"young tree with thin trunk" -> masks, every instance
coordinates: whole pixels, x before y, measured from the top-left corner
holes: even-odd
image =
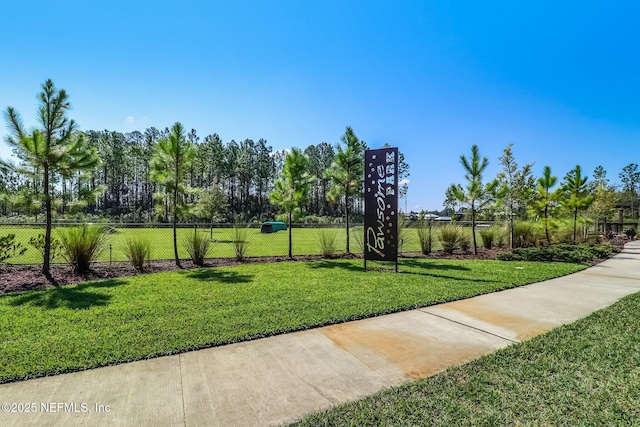
[[[514,144],[509,144],[504,150],[502,155],[499,159],[503,168],[497,177],[499,188],[499,202],[504,208],[504,212],[509,222],[510,236],[510,247],[514,249],[514,217],[525,208],[533,192],[534,180],[531,170],[534,164],[526,164],[519,170],[511,148]]]
[[[288,230],[289,232],[289,258],[292,258],[292,216],[294,211],[303,205],[308,202],[309,192],[314,179],[308,172],[309,167],[307,156],[303,154],[301,150],[297,148],[293,148],[291,152],[286,156],[282,171],[276,182],[273,190],[270,194],[270,199],[272,203],[279,206],[288,214],[289,218]]]
[[[162,197],[169,196],[169,209],[172,215],[174,254],[176,265],[181,268],[178,252],[177,235],[177,218],[186,216],[189,208],[186,202],[186,196],[190,191],[184,184],[186,174],[195,156],[195,150],[192,144],[187,141],[184,129],[181,123],[176,122],[167,137],[160,139],[156,145],[151,159],[152,179],[163,187],[165,191]]]
[[[576,243],[577,229],[577,222],[578,212],[589,207],[594,200],[594,196],[589,194],[587,183],[588,177],[581,174],[581,169],[580,165],[578,165],[566,175],[562,186],[563,196],[561,200],[562,206],[573,214],[573,243]]]
[[[210,239],[213,239],[213,224],[215,216],[220,214],[228,207],[226,195],[221,187],[213,184],[211,187],[202,191],[195,205],[194,210],[196,215],[202,218],[205,218],[212,223],[210,229]]]
[[[52,229],[53,199],[53,185],[58,178],[69,178],[77,171],[89,171],[94,169],[99,165],[100,160],[94,148],[89,148],[82,133],[76,132],[77,126],[75,122],[67,117],[67,111],[71,108],[66,91],[62,89],[58,90],[49,78],[42,86],[42,90],[39,96],[40,105],[37,116],[39,127],[29,132],[25,128],[18,112],[13,107],[8,107],[5,113],[5,119],[11,135],[7,138],[7,142],[19,152],[20,156],[43,180],[43,193],[46,223],[42,272],[50,282],[54,282],[50,272],[51,233]]]
[[[638,171],[638,164],[632,163],[623,168],[623,171],[619,175],[623,185],[623,190],[626,194],[630,201],[631,209],[631,216],[634,220],[636,216],[634,209],[634,202],[637,198],[638,186],[640,183],[640,171]]]
[[[544,166],[543,174],[537,181],[536,192],[530,206],[531,212],[538,217],[542,217],[545,229],[545,234],[548,245],[551,241],[549,230],[549,220],[555,213],[558,207],[558,202],[560,194],[557,190],[553,191],[552,189],[555,185],[557,181],[557,177],[552,175],[550,166]]]
[[[364,172],[364,151],[366,146],[365,142],[358,139],[351,127],[347,127],[345,133],[341,138],[345,148],[340,144],[338,144],[334,160],[330,168],[325,172],[325,176],[331,180],[331,187],[327,195],[327,199],[333,203],[343,201],[345,210],[346,232],[346,253],[350,254],[349,225],[349,218],[350,208],[354,197],[363,193]]]
[[[480,159],[479,150],[477,145],[473,145],[471,151],[471,159],[469,160],[463,155],[459,156],[466,173],[465,178],[467,182],[466,188],[459,185],[450,185],[448,192],[461,202],[469,205],[471,211],[472,233],[472,237],[474,254],[477,254],[477,242],[475,230],[475,221],[477,211],[485,207],[495,199],[495,194],[498,184],[497,179],[487,184],[482,183],[483,173],[489,163],[486,157]]]

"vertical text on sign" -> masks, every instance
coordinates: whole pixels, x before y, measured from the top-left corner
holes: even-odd
[[[365,205],[364,255],[367,260],[395,261],[397,257],[397,205],[398,183],[397,168],[398,148],[385,148],[387,149],[369,150],[365,151]]]

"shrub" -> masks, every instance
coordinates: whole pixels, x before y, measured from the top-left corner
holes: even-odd
[[[194,228],[194,233],[190,236],[183,237],[182,244],[189,255],[193,263],[198,266],[202,266],[210,248],[211,240],[203,236],[203,234],[198,232],[197,228]]]
[[[337,249],[336,240],[337,236],[337,232],[335,230],[321,229],[317,233],[318,240],[323,258],[331,258],[335,256]]]
[[[33,247],[40,252],[44,259],[45,236],[42,232],[36,237],[30,238],[29,243]],[[50,259],[53,260],[60,256],[61,248],[60,241],[52,237],[50,245]]]
[[[422,254],[427,255],[432,252],[433,234],[432,236],[433,226],[433,221],[427,220],[423,220],[418,224],[418,228],[416,229],[421,249]]]
[[[454,224],[447,224],[439,228],[439,237],[443,248],[443,252],[450,254],[455,250],[459,248],[461,243],[463,239],[463,232],[462,227]]]
[[[89,270],[90,264],[96,260],[104,248],[107,238],[104,232],[104,228],[97,226],[89,226],[85,224],[81,226],[61,229],[58,233],[61,244],[61,252],[62,256],[73,268],[75,272],[85,272]]]
[[[233,243],[235,252],[235,256],[236,260],[241,261],[245,259],[249,243],[247,239],[248,229],[248,225],[244,226],[240,221],[236,220],[233,227],[231,232],[230,239]]]
[[[464,228],[462,228],[461,232],[462,232],[460,240],[460,249],[465,252],[469,251],[471,245],[471,241],[472,237],[468,230]]]
[[[145,262],[148,266],[151,258],[151,242],[147,239],[139,237],[132,237],[134,238],[129,238],[125,241],[125,245],[123,252],[126,257],[134,268],[143,273]]]
[[[535,246],[537,239],[536,227],[532,223],[525,221],[515,221],[514,224],[514,248],[523,247]]]
[[[482,246],[486,249],[491,249],[493,246],[493,242],[499,232],[500,234],[500,229],[494,225],[491,226],[480,231],[480,237],[482,240]]]
[[[15,234],[9,234],[4,236],[0,237],[0,262],[3,262],[8,259],[15,256],[19,256],[23,254],[26,250],[21,243],[15,243]]]
[[[506,261],[530,261],[553,262],[564,262],[581,263],[598,259],[608,258],[616,253],[615,249],[607,245],[585,245],[559,244],[550,246],[540,247],[518,248],[513,250],[513,252],[504,252],[496,255],[496,259]]]
[[[504,248],[506,245],[508,241],[508,237],[509,233],[506,227],[498,226],[499,225],[494,225],[495,229],[495,244],[497,248]]]
[[[631,228],[629,228],[623,230],[624,234],[631,240],[633,240],[637,233],[635,229]]]

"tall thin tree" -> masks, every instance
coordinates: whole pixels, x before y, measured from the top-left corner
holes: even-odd
[[[562,206],[573,214],[573,242],[576,243],[577,231],[577,219],[579,211],[588,208],[594,199],[594,196],[589,194],[587,182],[588,177],[582,175],[580,165],[577,165],[574,169],[566,174],[562,187],[564,194],[564,196],[561,201]]]
[[[349,221],[350,207],[355,196],[362,194],[363,190],[364,172],[364,152],[366,145],[363,141],[359,140],[351,127],[347,127],[345,132],[341,138],[341,142],[345,145],[338,144],[334,160],[330,168],[325,172],[325,176],[331,180],[331,187],[326,197],[333,203],[343,201],[345,210],[346,234],[346,253],[350,254]]]
[[[270,196],[270,200],[275,204],[279,206],[288,214],[289,218],[288,230],[289,232],[289,258],[292,258],[292,216],[294,211],[303,205],[308,202],[309,191],[314,179],[309,173],[308,159],[299,148],[293,148],[291,152],[286,156],[283,168],[281,173]]]
[[[170,198],[169,205],[172,216],[174,255],[176,266],[181,267],[178,254],[177,235],[177,222],[179,217],[184,217],[188,210],[185,198],[190,191],[184,184],[185,176],[195,156],[195,149],[191,143],[186,140],[184,128],[181,123],[176,121],[167,137],[160,139],[155,147],[154,153],[151,159],[152,179],[162,185]]]
[[[550,231],[550,217],[552,217],[558,206],[558,201],[559,195],[558,191],[553,191],[552,188],[556,185],[557,177],[553,175],[549,166],[544,166],[543,175],[536,181],[536,191],[530,206],[532,213],[540,217],[542,217],[545,229],[545,233],[547,244],[551,244]]]
[[[528,201],[532,196],[534,184],[534,180],[531,170],[534,164],[527,164],[520,168],[515,160],[512,150],[513,144],[509,144],[504,150],[502,155],[499,159],[503,169],[498,173],[497,178],[500,188],[498,194],[499,203],[502,204],[509,223],[510,237],[510,246],[513,250],[515,244],[514,239],[514,217],[526,207]]]
[[[484,172],[489,163],[487,157],[480,158],[479,150],[477,145],[473,145],[471,149],[471,156],[470,160],[463,155],[460,156],[460,160],[465,172],[465,177],[467,184],[464,188],[459,185],[451,185],[448,192],[461,202],[469,205],[471,212],[472,232],[473,252],[477,255],[477,242],[475,230],[476,215],[477,211],[483,208],[493,201],[498,184],[497,179],[484,185],[482,181]]]
[[[57,89],[50,78],[42,86],[42,90],[38,96],[40,103],[37,114],[38,128],[28,132],[25,128],[18,112],[12,107],[8,107],[5,113],[5,119],[11,134],[6,141],[19,152],[21,157],[43,180],[43,192],[46,222],[42,272],[50,282],[54,282],[50,272],[50,255],[51,245],[53,184],[58,177],[69,178],[76,171],[94,170],[101,162],[94,148],[89,148],[82,133],[76,132],[77,127],[76,122],[67,118],[67,113],[71,106],[68,100],[68,95],[64,89]]]

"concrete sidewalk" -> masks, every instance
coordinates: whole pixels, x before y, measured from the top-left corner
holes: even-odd
[[[16,403],[15,410],[33,409],[30,413],[12,413],[0,412],[0,426],[48,425],[53,426],[96,425],[123,426],[258,426],[283,424],[342,402],[358,399],[387,387],[430,375],[571,322],[614,303],[624,296],[640,291],[640,242],[630,242],[621,254],[596,266],[569,276],[460,301],[301,332],[115,366],[7,384],[0,386],[0,403]]]

